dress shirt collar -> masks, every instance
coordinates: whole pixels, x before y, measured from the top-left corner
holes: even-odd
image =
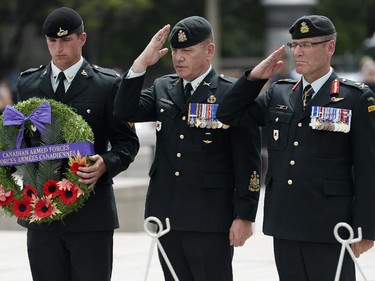
[[[193,93],[196,89],[208,74],[211,70],[212,68],[211,64],[209,68],[204,74],[203,74],[197,78],[192,81],[183,80],[183,82],[184,88],[186,84],[190,82],[192,86],[193,90]]]
[[[83,63],[83,57],[81,56],[80,60],[76,63],[70,67],[63,71],[66,77],[67,82],[70,84],[81,67]],[[57,84],[58,82],[57,80],[58,76],[61,71],[52,61],[51,63],[51,71],[52,79],[53,83]]]
[[[303,89],[309,84],[313,87],[314,91],[313,97],[316,94],[324,84],[329,78],[331,75],[333,71],[332,67],[330,67],[330,69],[327,74],[326,74],[320,78],[311,83],[308,83],[303,76]]]

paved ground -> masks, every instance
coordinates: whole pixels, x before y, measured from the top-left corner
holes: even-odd
[[[265,236],[261,233],[261,225],[256,223],[254,227],[254,235],[247,242],[244,246],[235,250],[234,263],[234,281],[274,281],[278,280],[272,252],[272,238]],[[145,276],[149,254],[151,246],[151,238],[144,232],[128,233],[130,232],[115,232],[113,281],[138,281],[145,280]],[[31,281],[31,279],[26,252],[26,233],[23,231],[0,231],[0,281]],[[375,281],[375,250],[373,249],[361,257],[358,262],[368,281]],[[163,281],[162,273],[158,263],[156,252],[154,251],[147,281]],[[358,281],[363,280],[362,276],[358,273]],[[261,221],[262,213],[260,211],[258,219]]]

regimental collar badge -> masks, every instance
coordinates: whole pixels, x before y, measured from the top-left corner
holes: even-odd
[[[67,35],[68,34],[68,30],[63,30],[60,26],[58,33],[57,31],[57,36],[61,37]]]
[[[184,31],[180,30],[179,29],[178,36],[178,42],[183,43],[181,42],[186,42],[187,40],[187,38]]]
[[[207,100],[208,103],[214,104],[216,101],[216,97],[214,95],[210,95]]]
[[[306,23],[307,22],[301,22],[301,25],[300,32],[304,34],[304,33],[308,33],[309,32],[309,28]]]
[[[84,70],[82,70],[81,74],[85,76],[87,76],[88,75],[86,71]]]

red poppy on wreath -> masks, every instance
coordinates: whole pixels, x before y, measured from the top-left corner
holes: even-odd
[[[34,209],[31,216],[31,221],[34,221],[42,219],[47,217],[51,217],[56,214],[61,213],[56,207],[52,200],[51,195],[49,196],[44,196],[41,198],[35,198],[34,202],[31,204]]]
[[[4,188],[0,183],[0,206],[7,206],[9,205],[13,202],[14,198],[14,192],[12,191],[7,191],[6,193]]]
[[[38,193],[36,189],[32,186],[28,184],[26,184],[23,190],[22,191],[22,192],[24,199],[32,200],[34,196],[37,197]]]
[[[69,161],[70,171],[73,173],[77,173],[80,166],[81,167],[87,167],[87,161],[86,157],[82,157],[79,152],[78,154],[75,158],[71,158],[70,156]]]
[[[18,218],[23,219],[29,216],[32,210],[32,206],[30,204],[30,200],[26,199],[22,200],[15,200],[13,205],[12,208],[14,213]]]
[[[56,198],[59,194],[59,190],[57,185],[57,181],[51,179],[44,183],[43,188],[43,194],[47,196],[51,195],[53,197],[51,198]]]
[[[84,191],[81,189],[76,185],[70,181],[66,179],[62,179],[64,180],[58,182],[57,184],[59,188],[60,192],[60,197],[59,197],[62,202],[66,204],[74,203],[79,196],[84,195]]]

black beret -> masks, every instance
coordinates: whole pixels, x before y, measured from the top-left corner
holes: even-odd
[[[173,28],[169,36],[169,42],[172,48],[184,48],[192,46],[197,44],[203,41],[209,37],[212,33],[212,27],[210,23],[205,19],[201,17],[197,16],[192,16],[183,19],[176,24]]]
[[[47,37],[56,38],[64,37],[76,32],[82,25],[83,21],[81,17],[77,12],[70,8],[62,7],[55,10],[48,15],[44,22],[43,27],[43,32]]]
[[[313,37],[331,35],[336,33],[335,27],[331,21],[331,20],[324,16],[318,15],[308,15],[300,18],[293,24],[289,31],[293,39],[298,39],[309,38]]]

